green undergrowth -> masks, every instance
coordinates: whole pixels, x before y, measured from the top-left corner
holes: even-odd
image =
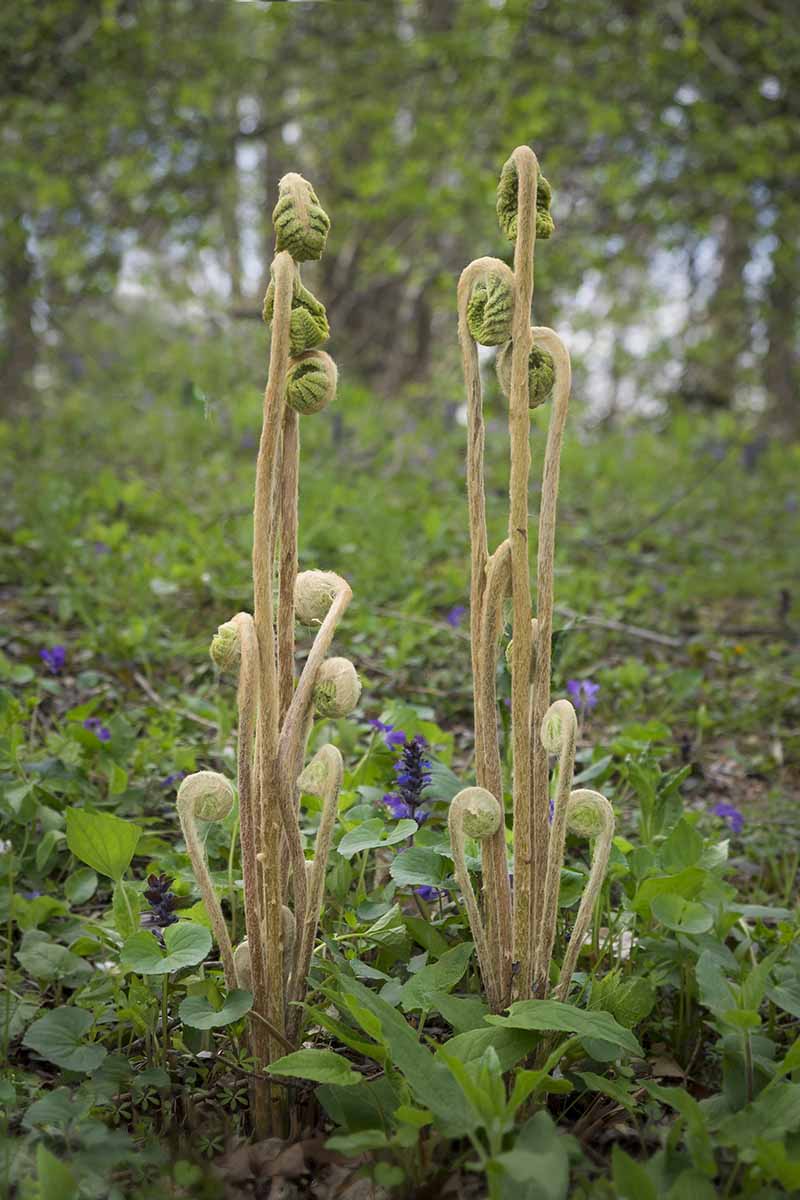
[[[577,401],[564,451],[557,566],[553,696],[571,694],[580,713],[578,780],[607,794],[619,818],[611,865],[568,1004],[529,1000],[496,1017],[486,1011],[448,849],[446,805],[471,772],[464,433],[455,363],[450,377],[391,399],[370,394],[345,376],[334,408],[302,422],[301,564],[343,573],[355,592],[336,645],[356,662],[365,687],[356,715],[334,729],[347,765],[302,1049],[274,1069],[291,1094],[298,1130],[323,1130],[330,1149],[396,1197],[439,1192],[453,1173],[479,1180],[477,1194],[550,1200],[566,1197],[774,1197],[800,1190],[800,956],[796,913],[799,678],[792,569],[800,503],[798,448],[761,440],[741,418],[677,413],[593,429]],[[0,1086],[5,1111],[0,1168],[21,1197],[217,1196],[233,1179],[224,1154],[249,1135],[246,991],[227,994],[178,828],[173,800],[180,775],[205,767],[234,775],[234,689],[217,677],[206,648],[218,624],[249,604],[252,493],[266,338],[251,324],[211,335],[138,319],[74,331],[78,352],[41,388],[42,409],[17,427],[1,427],[4,610],[0,664],[0,913],[4,980],[0,1028],[8,1062]],[[205,832],[209,861],[235,939],[243,929],[234,814]],[[387,804],[403,749],[422,736],[432,775],[419,810],[400,816]],[[502,539],[506,445],[500,396],[488,409],[487,467],[491,542]],[[558,961],[589,866],[587,844],[572,839],[562,879]],[[540,464],[547,410],[535,414],[534,464]],[[510,679],[498,668],[499,716],[505,726]],[[306,797],[303,824],[309,849],[319,813]],[[318,724],[315,745],[333,732]]]

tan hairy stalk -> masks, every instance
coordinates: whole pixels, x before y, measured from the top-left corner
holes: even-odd
[[[540,739],[547,755],[559,753],[558,781],[549,836],[541,928],[535,945],[534,997],[544,998],[547,994],[550,962],[555,938],[561,871],[563,862],[569,803],[573,779],[577,731],[577,718],[572,703],[561,698],[550,706],[541,724]]]
[[[566,999],[579,954],[592,920],[593,909],[604,880],[613,839],[615,824],[613,809],[607,799],[600,793],[587,789],[577,789],[570,794],[567,815],[568,829],[577,835],[595,839],[589,879],[583,893],[554,994],[554,998],[562,1001]]]
[[[528,531],[529,521],[528,494],[531,459],[528,360],[531,343],[530,315],[533,295],[536,224],[536,199],[539,168],[535,154],[527,147],[518,147],[511,156],[516,167],[518,183],[518,215],[514,259],[514,272],[517,292],[512,333],[513,342],[509,410],[510,455],[509,508],[509,531],[513,617],[512,692],[513,786],[515,853],[514,959],[520,964],[514,994],[525,997],[529,992],[533,964],[530,931],[536,919],[533,896],[533,864],[530,755],[531,736],[530,719],[531,603]]]
[[[494,835],[503,823],[503,812],[497,798],[482,787],[469,787],[459,792],[450,803],[448,822],[455,877],[461,891],[475,945],[482,978],[490,1006],[496,1011],[502,1007],[501,984],[497,968],[497,957],[489,943],[466,863],[465,838],[469,837],[481,841]]]
[[[297,571],[299,456],[299,416],[288,404],[284,406],[281,463],[279,591],[278,612],[278,665],[281,720],[285,715],[291,701],[294,684],[294,594]]]
[[[544,921],[545,865],[547,851],[549,795],[547,750],[538,735],[550,704],[551,647],[552,642],[554,555],[561,452],[571,386],[571,371],[569,355],[562,341],[554,331],[545,327],[535,327],[530,330],[533,343],[551,355],[554,364],[555,380],[544,461],[539,520],[537,563],[537,651],[534,663],[531,723],[532,832],[534,851],[534,902],[530,936],[532,943],[538,938]]]

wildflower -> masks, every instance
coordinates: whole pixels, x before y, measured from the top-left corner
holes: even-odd
[[[103,725],[99,718],[93,717],[88,717],[83,722],[83,728],[95,734],[98,739],[103,742],[108,742],[111,737],[111,733],[109,729]]]
[[[395,819],[409,817],[421,824],[431,815],[421,807],[424,802],[421,794],[430,782],[430,761],[425,754],[428,744],[420,734],[409,741],[404,740],[403,749],[394,767],[396,792],[384,797],[384,802],[390,810]]]
[[[174,911],[178,903],[177,897],[169,890],[174,879],[163,873],[158,875],[150,874],[147,880],[148,886],[143,893],[149,904],[151,911],[145,914],[142,922],[149,927],[164,928],[178,921]]]
[[[416,895],[426,902],[434,902],[441,896],[447,895],[444,891],[433,886],[427,885],[421,885],[414,889]]]
[[[95,553],[99,555],[104,555],[111,552],[111,546],[103,541],[99,540],[92,543],[92,547]]]
[[[392,749],[406,745],[407,737],[405,731],[392,729],[392,731],[388,733],[384,739],[387,748]]]
[[[57,675],[63,670],[66,660],[66,651],[64,645],[56,645],[49,649],[47,648],[40,650],[40,657],[44,662],[51,673]]]
[[[582,680],[572,679],[567,682],[567,691],[575,707],[582,711],[586,711],[595,707],[600,685],[589,680]]]
[[[450,609],[445,618],[446,622],[453,628],[459,627],[467,611],[465,605],[456,605]]]
[[[184,779],[186,773],[182,771],[178,771],[170,774],[162,780],[161,785],[162,788],[167,789]]]
[[[394,728],[391,724],[386,724],[376,718],[367,719],[367,724],[371,726],[376,732],[383,733],[390,733]]]
[[[745,818],[741,811],[734,806],[724,801],[720,801],[712,807],[711,812],[716,816],[724,820],[729,826],[733,834],[738,836],[741,833],[745,823]]]

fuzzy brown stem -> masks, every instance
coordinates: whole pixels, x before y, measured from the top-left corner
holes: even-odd
[[[210,875],[203,847],[198,834],[195,815],[192,805],[182,803],[179,798],[177,808],[181,827],[190,861],[213,932],[219,948],[225,979],[226,987],[230,990],[236,987],[236,972],[233,960],[233,951],[227,926]]]
[[[280,512],[280,544],[278,622],[278,665],[280,712],[282,719],[290,704],[294,686],[294,592],[297,573],[299,451],[299,418],[295,410],[287,405],[284,408],[281,465]]]
[[[544,460],[538,532],[537,567],[537,651],[534,662],[531,714],[531,775],[533,787],[534,905],[534,922],[531,926],[531,940],[537,938],[543,919],[546,861],[549,836],[548,824],[549,792],[548,755],[539,735],[544,718],[550,704],[551,651],[554,595],[553,582],[555,538],[561,451],[571,386],[570,358],[565,346],[554,330],[544,327],[535,327],[530,331],[534,344],[549,353],[553,358],[555,373],[553,401]]]
[[[510,443],[509,528],[513,614],[512,691],[513,778],[515,857],[514,959],[520,963],[514,991],[517,998],[530,995],[533,963],[531,928],[535,917],[534,909],[530,742],[531,597],[528,534],[529,517],[528,494],[531,455],[529,440],[530,431],[528,358],[531,346],[530,316],[533,292],[536,202],[538,163],[533,151],[523,145],[513,152],[518,181],[518,218],[514,260],[516,299],[514,311],[509,418]]]
[[[549,832],[549,837],[541,927],[536,941],[534,969],[534,998],[545,998],[548,990],[550,960],[554,943],[558,909],[561,869],[563,862],[568,808],[573,778],[577,731],[577,721],[573,707],[567,700],[558,700],[550,707],[538,732],[546,754],[559,751],[559,770],[556,796],[554,801],[552,825]],[[556,723],[556,736],[552,739],[547,728],[549,722]]]
[[[589,878],[583,894],[565,955],[563,960],[558,982],[553,994],[555,1000],[564,1001],[568,994],[570,984],[586,934],[590,926],[595,903],[603,883],[613,840],[615,821],[612,806],[602,794],[579,788],[570,795],[570,808],[577,804],[591,803],[595,810],[597,827],[590,835],[596,835]]]

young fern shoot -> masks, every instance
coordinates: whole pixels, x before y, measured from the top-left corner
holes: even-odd
[[[325,875],[342,779],[342,757],[332,745],[325,745],[303,771],[313,714],[332,719],[348,715],[359,701],[360,683],[353,664],[341,657],[327,657],[338,625],[353,594],[339,574],[315,570],[297,573],[300,417],[318,413],[334,400],[338,373],[332,359],[319,347],[330,333],[324,307],[302,283],[298,264],[322,257],[330,223],[310,183],[294,172],[280,180],[278,201],[273,216],[277,244],[264,305],[264,319],[273,326],[255,482],[253,556],[254,614],[240,613],[220,627],[210,646],[211,658],[221,670],[238,672],[238,793],[246,939],[234,950],[197,835],[193,819],[221,819],[211,815],[206,796],[209,778],[230,809],[235,799],[232,784],[214,772],[201,772],[183,781],[177,803],[188,851],[220,951],[227,987],[246,987],[254,994],[249,1036],[255,1065],[254,1101],[256,1133],[281,1132],[285,1091],[270,1083],[264,1068],[298,1042],[306,987],[323,899]],[[323,809],[312,862],[306,862],[300,823],[300,791],[321,796]],[[295,620],[314,630],[314,640],[297,683],[294,676]]]
[[[497,193],[497,212],[501,228],[514,246],[513,270],[497,258],[480,257],[463,270],[458,287],[458,326],[467,401],[467,485],[471,555],[470,622],[474,704],[476,788],[464,790],[452,803],[450,830],[455,868],[477,949],[480,968],[490,1004],[498,1012],[513,1000],[547,996],[556,929],[560,875],[570,811],[577,723],[573,707],[566,699],[550,703],[554,551],[561,448],[571,386],[570,357],[554,330],[531,325],[536,240],[550,237],[554,227],[550,212],[551,190],[530,147],[520,146],[503,166]],[[484,465],[485,428],[478,346],[499,346],[496,363],[499,383],[508,400],[510,454],[508,535],[490,554],[487,534]],[[511,719],[514,864],[512,903],[509,869],[495,679],[505,600],[511,598],[512,636],[507,655],[511,671]],[[544,458],[538,530],[535,617],[532,612],[529,545],[530,411],[551,399],[552,405]],[[461,797],[480,792],[482,809],[498,813],[481,838],[483,914],[479,908],[467,870],[463,844],[469,816]],[[581,942],[579,925],[590,918],[593,880],[608,864],[598,847],[586,893],[559,982],[559,994],[566,994]],[[550,753],[559,753],[558,787],[551,828],[549,762]]]

